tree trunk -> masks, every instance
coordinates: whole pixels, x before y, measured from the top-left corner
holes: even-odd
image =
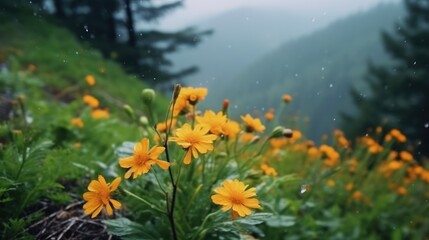
[[[131,7],[131,0],[124,0],[125,4],[126,16],[127,21],[126,22],[128,34],[128,45],[132,47],[135,47],[136,45],[136,38],[134,24],[134,18],[133,13]]]
[[[55,10],[55,15],[59,18],[65,18],[65,14],[63,6],[63,4],[62,0],[54,0],[54,4],[56,11]]]

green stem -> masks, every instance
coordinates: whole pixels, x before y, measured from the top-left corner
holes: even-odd
[[[16,176],[15,180],[16,182],[19,178],[22,171],[27,158],[27,142],[28,141],[24,140],[24,146],[23,150],[22,159],[21,163]]]
[[[165,213],[164,211],[158,208],[157,207],[146,200],[133,193],[126,189],[122,189],[124,192],[133,197],[137,199],[145,204],[151,208],[161,213],[162,213],[166,214]]]

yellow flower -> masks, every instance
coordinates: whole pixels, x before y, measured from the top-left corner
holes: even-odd
[[[80,128],[83,128],[84,124],[81,118],[74,118],[71,120],[71,124]]]
[[[99,106],[99,102],[97,98],[96,98],[91,95],[87,95],[89,94],[85,95],[84,94],[83,101],[84,103],[93,108],[97,108]]]
[[[95,76],[90,75],[86,75],[85,79],[87,84],[89,85],[87,86],[94,86],[96,82],[96,81],[94,77]]]
[[[109,116],[110,115],[108,110],[98,109],[96,109],[91,112],[91,115],[94,120],[95,119],[99,119],[108,118]]]
[[[346,184],[345,188],[347,191],[351,191],[354,187],[354,184],[350,182]]]
[[[404,143],[406,140],[406,136],[403,134],[397,129],[392,129],[386,136],[385,140],[387,141],[391,139],[392,137],[396,139],[399,142]],[[387,136],[391,136],[390,138]]]
[[[232,120],[228,120],[222,127],[223,136],[228,138],[229,139],[235,139],[235,138],[240,131],[240,126],[237,122]]]
[[[326,184],[330,187],[332,188],[335,187],[336,184],[334,180],[332,179],[328,179],[327,181],[326,179]]]
[[[196,116],[196,121],[201,124],[207,124],[210,128],[210,132],[219,136],[223,133],[222,126],[226,124],[227,120],[227,119],[226,115],[223,115],[221,111],[216,114],[212,111],[210,110],[205,112],[203,116]]]
[[[400,158],[405,161],[408,162],[414,161],[412,160],[414,159],[412,154],[410,152],[406,151],[401,151],[400,154]]]
[[[175,124],[176,126],[177,120],[176,118],[171,119],[173,120],[168,120],[165,122],[161,122],[156,124],[156,130],[161,133],[166,132],[167,129],[170,128],[174,128]]]
[[[119,209],[121,206],[120,202],[111,198],[111,193],[115,191],[118,187],[121,181],[121,177],[115,178],[112,183],[106,183],[106,182],[103,176],[99,175],[98,180],[92,180],[88,186],[89,192],[84,193],[83,198],[88,202],[83,205],[84,213],[88,215],[92,214],[90,218],[94,218],[103,210],[101,209],[106,208],[108,215],[113,215],[112,205],[115,209]]]
[[[232,215],[234,220],[237,214],[241,217],[252,214],[250,208],[261,208],[258,199],[252,197],[256,197],[256,189],[254,188],[246,189],[249,185],[246,185],[242,182],[236,179],[232,180],[225,180],[222,187],[219,187],[214,190],[216,194],[211,196],[211,198],[214,204],[221,205],[223,211],[227,211],[232,208]]]
[[[358,191],[354,191],[356,192],[353,192],[352,197],[353,200],[358,201],[362,199],[363,197],[363,196],[362,192]]]
[[[188,104],[186,99],[185,99],[179,95],[179,98],[177,98],[175,103],[174,105],[173,112],[173,116],[176,117],[176,116],[185,114],[187,111]]]
[[[247,114],[243,117],[242,115],[241,118],[244,122],[246,126],[246,132],[251,132],[255,131],[262,132],[265,130],[265,126],[261,123],[260,119],[256,118],[254,118],[249,114]]]
[[[272,109],[271,109],[265,114],[265,118],[268,122],[269,121],[273,120],[275,116],[274,114],[274,110]]]
[[[182,127],[177,129],[175,133],[176,137],[172,137],[168,140],[175,142],[182,147],[187,150],[184,160],[184,164],[190,164],[192,156],[197,159],[199,153],[206,153],[209,151],[213,150],[213,141],[216,140],[217,136],[213,134],[208,134],[210,129],[207,125],[197,124],[193,130],[190,125],[186,123]]]
[[[264,164],[261,165],[261,168],[265,175],[270,176],[270,175],[275,177],[276,176],[278,175],[277,171],[272,167],[271,167],[264,163]]]
[[[179,94],[179,98],[182,98],[188,101],[191,105],[195,105],[198,101],[203,100],[207,94],[208,90],[207,88],[200,88],[186,87],[182,87]]]
[[[163,147],[154,146],[149,151],[149,139],[144,138],[134,146],[134,152],[133,156],[126,157],[119,160],[119,165],[123,168],[129,168],[124,177],[128,179],[132,174],[134,179],[139,176],[148,172],[151,168],[153,164],[156,164],[164,170],[169,168],[170,163],[158,159],[159,155],[166,149]]]

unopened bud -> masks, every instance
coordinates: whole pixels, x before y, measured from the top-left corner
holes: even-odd
[[[278,138],[285,137],[284,132],[286,130],[285,128],[281,126],[278,126],[274,128],[271,133],[269,137],[270,138]]]
[[[149,121],[147,117],[143,116],[142,115],[139,119],[139,122],[144,126],[148,126],[149,125]]]
[[[179,95],[181,90],[181,86],[180,84],[176,84],[174,88],[173,95],[173,102],[175,102]]]
[[[135,118],[134,110],[129,105],[125,104],[123,107],[124,110],[129,117],[134,120]]]
[[[290,129],[284,129],[283,132],[283,136],[287,138],[292,138],[293,136],[293,131]]]
[[[260,137],[259,136],[255,136],[250,140],[249,144],[253,144],[258,142],[260,139]]]
[[[142,99],[144,103],[148,105],[152,104],[155,98],[155,91],[153,89],[147,88],[142,91]]]
[[[285,103],[290,103],[292,101],[292,97],[290,95],[286,94],[285,95],[284,94],[282,98]]]
[[[222,112],[225,116],[227,113],[227,112],[229,105],[229,101],[228,99],[224,99],[222,107]]]

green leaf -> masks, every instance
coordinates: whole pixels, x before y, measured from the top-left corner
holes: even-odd
[[[272,216],[272,214],[270,213],[256,213],[254,214],[253,214],[244,218],[240,218],[234,221],[234,222],[244,224],[250,225],[254,225],[259,224],[266,221],[266,220]]]
[[[266,222],[267,225],[271,227],[289,227],[295,225],[296,220],[295,217],[291,216],[279,215],[275,216],[271,216]]]
[[[107,220],[103,221],[103,222],[107,227],[109,234],[115,235],[121,237],[121,239],[129,240],[148,239],[153,239],[156,237],[149,234],[150,231],[145,231],[146,227],[145,226],[138,223],[132,221],[126,218],[117,218],[119,219]]]

